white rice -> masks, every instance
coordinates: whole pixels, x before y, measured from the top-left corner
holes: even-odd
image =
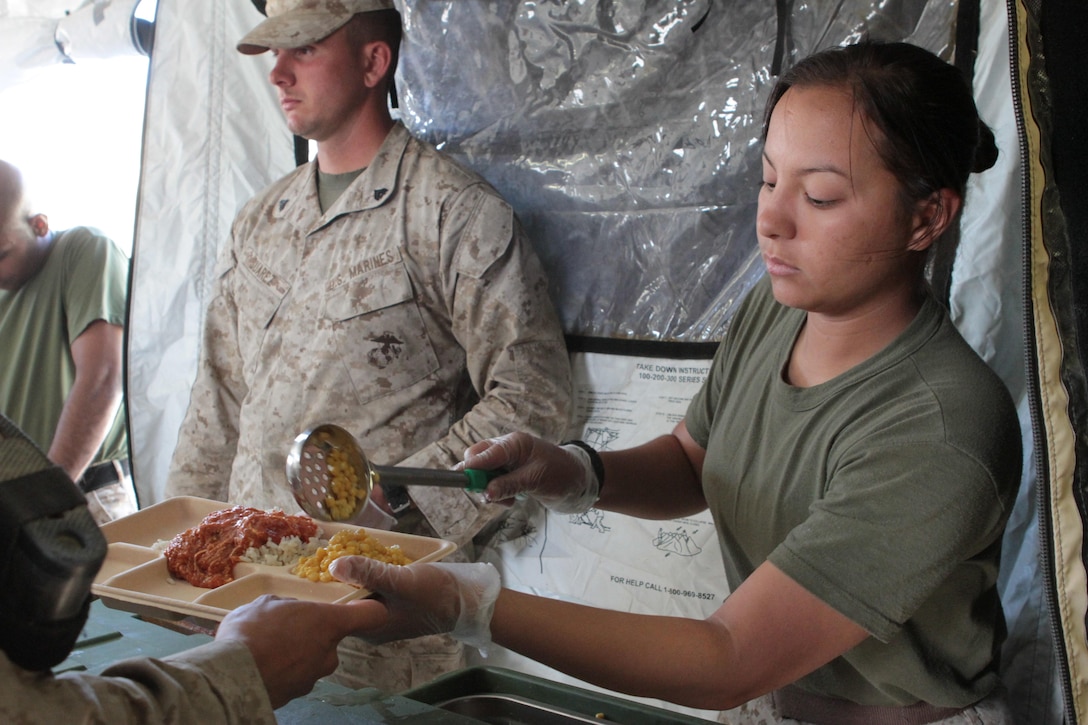
[[[304,542],[296,536],[286,536],[277,544],[270,540],[261,547],[249,547],[239,561],[263,565],[292,567],[297,564],[301,557],[313,555],[319,547],[326,545],[329,541],[316,537]]]

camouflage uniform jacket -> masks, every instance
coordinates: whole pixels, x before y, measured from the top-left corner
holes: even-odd
[[[220,268],[206,318],[200,365],[172,464],[167,492],[297,511],[286,481],[285,458],[294,436],[319,423],[337,423],[354,433],[368,457],[377,464],[447,468],[462,459],[464,448],[480,440],[521,429],[554,440],[566,433],[570,411],[570,368],[562,334],[541,265],[510,206],[484,180],[412,136],[398,123],[386,138],[374,161],[323,215],[319,209],[315,162],[302,166],[247,203],[234,222],[230,243],[220,252]],[[438,535],[464,544],[493,514],[466,493],[452,489],[410,487],[411,496]]]
[[[119,662],[106,669],[100,676],[76,672],[57,675],[27,671],[15,666],[0,652],[0,722],[51,725],[58,723],[78,723],[110,725],[154,723],[203,725],[210,723],[240,725],[275,724],[276,718],[254,660],[245,646],[237,642],[212,642],[162,659],[138,658]]]

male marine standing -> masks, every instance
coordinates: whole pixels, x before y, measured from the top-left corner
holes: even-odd
[[[526,427],[553,441],[566,433],[570,411],[570,369],[562,335],[541,266],[509,205],[481,178],[415,138],[391,116],[387,101],[399,50],[402,24],[391,0],[269,0],[266,19],[238,43],[242,54],[274,53],[271,77],[290,131],[317,143],[317,157],[261,192],[240,211],[221,256],[219,274],[207,314],[200,366],[171,468],[167,491],[263,507],[297,508],[285,480],[285,457],[294,435],[318,423],[337,423],[354,433],[367,455],[379,464],[450,468],[474,441]],[[341,678],[395,692],[462,665],[460,646],[448,639],[428,639],[342,653]],[[500,512],[457,490],[409,486],[409,508],[422,513],[424,529],[461,544],[471,559],[471,539]]]

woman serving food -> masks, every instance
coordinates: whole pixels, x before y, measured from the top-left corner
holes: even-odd
[[[1009,723],[996,667],[1004,628],[996,583],[1001,536],[1021,475],[1020,432],[1013,404],[1002,383],[965,342],[925,283],[926,256],[960,217],[968,175],[991,167],[997,152],[960,72],[927,51],[908,44],[867,42],[814,54],[783,75],[771,94],[764,125],[763,178],[758,197],[757,235],[767,274],[739,308],[702,388],[675,430],[638,447],[597,454],[583,445],[556,446],[520,433],[477,443],[466,452],[466,467],[509,470],[487,487],[493,501],[527,493],[560,513],[597,508],[648,518],[672,519],[710,509],[718,529],[731,595],[705,620],[610,611],[501,589],[497,571],[486,565],[430,564],[399,568],[355,557],[338,560],[331,573],[379,593],[392,611],[389,622],[362,635],[380,642],[445,631],[480,647],[495,642],[601,687],[705,709],[741,708],[729,722],[770,717],[810,722]]]

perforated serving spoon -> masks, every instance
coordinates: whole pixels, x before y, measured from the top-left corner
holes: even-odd
[[[375,485],[388,484],[440,486],[458,488],[473,492],[483,492],[490,480],[502,472],[467,469],[460,471],[375,465],[369,461],[351,433],[336,424],[322,424],[301,433],[294,439],[286,459],[287,479],[295,499],[304,511],[314,519],[329,521],[345,521],[353,519],[365,506]]]

